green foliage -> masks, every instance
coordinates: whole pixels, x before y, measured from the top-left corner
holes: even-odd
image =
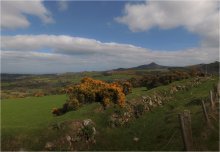
[[[86,125],[88,126],[84,126],[82,129],[83,136],[87,139],[85,140],[88,140],[92,138],[94,134],[93,126],[91,125]]]
[[[194,73],[194,75],[191,75],[190,72],[178,71],[174,70],[176,71],[163,72],[155,73],[149,73],[143,76],[139,77],[134,77],[128,80],[132,85],[134,87],[146,87],[147,89],[151,89],[159,86],[166,85],[167,85],[175,81],[179,81],[181,80],[191,78],[189,77],[204,76],[199,72]]]
[[[74,100],[74,99],[70,101],[69,101],[63,104],[62,108],[53,108],[52,113],[53,114],[57,116],[63,115],[64,114],[69,111],[78,109],[79,105],[79,103],[77,99]]]
[[[126,113],[126,109],[124,108],[118,107],[120,106],[115,106],[114,109],[114,113],[120,116],[124,114],[125,111]]]
[[[48,110],[54,107],[60,107],[67,98],[63,95],[38,97],[34,97],[19,99],[2,100],[1,111],[2,109],[1,116],[2,120],[1,127],[1,150],[10,151],[14,148],[14,151],[18,151],[21,147],[28,151],[39,151],[43,149],[47,141],[52,141],[57,138],[58,130],[48,132],[48,124],[74,120],[92,119],[95,123],[99,132],[96,137],[97,143],[87,149],[87,147],[81,147],[81,150],[96,151],[102,151],[106,150],[113,151],[163,151],[182,151],[183,147],[181,135],[179,128],[179,123],[177,118],[177,114],[186,108],[192,112],[192,125],[194,141],[198,144],[198,151],[206,150],[209,151],[219,151],[219,130],[216,126],[215,131],[210,130],[212,136],[206,139],[202,138],[200,134],[204,126],[203,124],[204,120],[203,114],[201,111],[201,105],[196,105],[186,106],[186,104],[194,99],[203,98],[209,95],[209,90],[212,89],[213,84],[218,82],[218,77],[213,80],[211,79],[195,88],[192,88],[187,91],[181,91],[175,94],[174,98],[167,103],[162,107],[153,108],[153,112],[148,112],[137,119],[130,123],[129,127],[114,128],[110,129],[105,122],[107,118],[107,113],[112,109],[108,109],[104,112],[93,112],[101,106],[97,103],[86,105],[76,111],[72,111],[60,117],[53,117]],[[132,93],[127,96],[127,99],[139,98],[142,95],[151,94],[155,91],[166,90],[169,86],[161,86],[148,91],[144,88],[137,88],[133,89]],[[185,84],[189,80],[182,80],[184,81],[175,82],[171,85]],[[140,140],[134,143],[133,138],[137,136]],[[215,125],[218,126],[218,122],[214,121]],[[18,145],[14,145],[17,141]],[[55,149],[58,151],[61,149]]]
[[[68,111],[75,110],[76,110],[80,107],[80,103],[79,102],[76,98],[72,98],[72,99],[67,100],[68,106]]]

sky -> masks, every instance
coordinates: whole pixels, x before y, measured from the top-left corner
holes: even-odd
[[[219,2],[217,1],[148,1],[43,1],[39,0],[19,1],[2,1],[1,2],[1,73],[57,73],[87,71],[97,71],[108,70],[118,68],[125,68],[132,67],[153,62],[163,65],[172,66],[183,66],[203,63],[207,63],[219,60]]]

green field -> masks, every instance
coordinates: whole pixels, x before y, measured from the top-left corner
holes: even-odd
[[[0,86],[1,84],[1,99],[5,99],[22,98],[26,97],[35,96],[35,94],[39,92],[43,92],[45,96],[46,95],[53,95],[60,94],[60,90],[68,85],[79,83],[83,77],[89,77],[100,80],[111,82],[119,80],[126,80],[136,75],[132,74],[124,73],[115,73],[106,75],[102,72],[82,72],[80,73],[75,73],[56,75],[33,75],[25,77],[20,76],[20,77],[16,79],[2,80]]]
[[[157,107],[146,113],[141,117],[130,122],[127,126],[116,128],[112,128],[108,127],[107,119],[112,110],[111,107],[102,113],[96,112],[101,105],[97,103],[86,105],[82,107],[78,110],[69,112],[61,116],[56,117],[51,114],[52,108],[61,106],[65,101],[65,95],[59,95],[40,97],[31,97],[20,99],[7,99],[1,101],[1,116],[2,150],[42,150],[46,142],[52,139],[59,137],[62,132],[56,131],[51,131],[48,129],[50,125],[55,123],[58,124],[64,121],[71,120],[81,120],[89,118],[95,122],[98,133],[97,136],[97,143],[87,149],[89,147],[82,147],[83,150],[163,150],[183,150],[183,146],[179,124],[177,115],[185,109],[190,110],[192,115],[192,124],[193,138],[196,144],[195,146],[196,150],[218,150],[219,139],[218,134],[218,122],[213,121],[214,129],[209,132],[209,136],[205,139],[202,138],[201,133],[205,128],[205,123],[200,103],[195,105],[193,101],[207,97],[210,89],[212,89],[213,84],[217,83],[218,79],[216,78],[203,83],[198,86],[187,91],[180,91],[174,95],[172,99],[162,107]],[[139,88],[133,89],[133,93],[127,96],[127,100],[138,98],[142,95],[147,95],[159,90],[167,89],[170,86],[162,86],[151,90],[147,90],[144,88]],[[134,143],[133,139],[134,137],[138,137],[139,141]],[[184,83],[189,80],[182,81],[173,83]]]

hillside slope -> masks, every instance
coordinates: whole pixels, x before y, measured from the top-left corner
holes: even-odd
[[[51,130],[50,126],[55,124],[58,125],[64,122],[88,119],[92,119],[95,123],[97,132],[96,139],[96,144],[92,145],[82,144],[84,145],[75,145],[76,150],[161,150],[174,150],[178,151],[183,150],[183,145],[179,122],[177,116],[179,113],[186,109],[191,111],[192,117],[192,124],[193,138],[196,144],[195,147],[196,150],[218,150],[218,144],[219,140],[218,133],[218,121],[212,121],[214,128],[213,130],[209,131],[204,139],[201,133],[204,131],[205,122],[202,111],[201,104],[197,102],[199,100],[208,96],[210,88],[219,80],[216,78],[207,81],[194,88],[192,88],[186,91],[180,91],[174,95],[167,103],[162,106],[153,108],[152,110],[147,112],[139,118],[133,120],[128,125],[116,128],[109,128],[108,119],[114,109],[110,108],[105,111],[101,110],[101,105],[96,103],[87,105],[76,111],[68,112],[67,114],[57,117],[52,116],[51,111],[52,107],[60,107],[63,103],[65,99],[65,96],[48,96],[38,98],[34,97],[23,99],[11,99],[2,101],[2,150],[44,150],[45,144],[66,135],[66,130]],[[135,100],[144,95],[148,95],[152,94],[156,91],[168,90],[173,85],[184,85],[188,80],[184,80],[179,82],[175,82],[167,86],[162,86],[148,91],[144,88],[137,88],[133,90],[133,93],[127,96],[127,100]],[[67,147],[61,145],[54,150],[67,150]],[[138,141],[134,141],[134,138],[138,138]]]

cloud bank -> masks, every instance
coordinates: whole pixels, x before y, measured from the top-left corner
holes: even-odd
[[[41,0],[37,0],[33,1],[1,1],[1,28],[12,29],[21,28],[25,28],[31,25],[27,18],[27,15],[37,16],[42,22],[46,24],[49,23],[53,23],[54,21],[51,14],[46,8]]]
[[[123,16],[117,17],[115,19],[118,23],[124,24],[128,26],[130,30],[134,32],[147,31],[154,27],[157,27],[161,29],[169,29],[179,27],[184,27],[189,31],[199,35],[202,37],[202,45],[207,46],[212,46],[218,47],[219,43],[219,1],[207,1],[203,0],[199,1],[154,1],[150,0],[145,2],[134,4],[128,3],[125,7],[123,12]]]
[[[218,60],[218,50],[214,47],[207,47],[193,48],[185,50],[172,51],[162,51],[152,50],[128,44],[123,44],[111,42],[107,43],[91,39],[61,35],[19,35],[15,36],[2,36],[1,40],[2,44],[1,48],[2,64],[2,72],[16,72],[29,73],[27,72],[42,73],[62,72],[73,71],[96,70],[103,70],[121,67],[131,67],[152,62],[156,62],[160,64],[178,66],[194,64],[204,62],[211,62],[214,60]]]

